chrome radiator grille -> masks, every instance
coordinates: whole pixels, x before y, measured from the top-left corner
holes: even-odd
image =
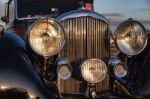
[[[61,23],[65,30],[66,34],[67,41],[65,46],[61,52],[59,53],[59,57],[64,57],[68,58],[73,68],[73,74],[71,78],[67,80],[63,81],[65,80],[58,79],[58,87],[60,92],[63,93],[82,93],[86,92],[87,85],[83,79],[82,78],[80,74],[79,65],[80,67],[81,63],[87,59],[92,58],[97,58],[101,59],[107,64],[110,54],[109,34],[108,27],[108,23],[105,22],[105,21],[89,16],[80,16],[82,17],[77,17],[68,19],[61,21]],[[96,87],[97,92],[99,92],[103,90],[107,90],[108,88],[108,77],[105,77],[107,78],[103,81],[97,84]]]
[[[109,39],[108,28],[107,24],[103,21],[90,17],[79,17],[81,18],[76,18],[65,20],[62,22],[61,22],[63,26],[65,29],[67,40],[66,45],[60,54],[60,56],[68,57],[67,58],[71,61],[69,62],[78,61],[83,58],[85,59],[92,58],[107,58],[109,55]]]

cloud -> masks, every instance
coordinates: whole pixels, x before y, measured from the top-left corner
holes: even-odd
[[[149,5],[150,4],[150,0],[145,0],[145,2]]]
[[[116,27],[120,25],[119,24],[123,22],[124,21],[126,20],[118,19],[110,19],[110,23],[112,31],[115,31]],[[145,25],[143,26],[147,29],[145,30],[149,30],[150,32],[150,20],[136,20],[138,21],[143,25]],[[112,29],[112,27],[113,27],[113,28]]]
[[[150,25],[150,20],[137,20],[143,24]]]
[[[121,13],[103,13],[104,16],[109,17],[123,17],[125,16]]]
[[[120,18],[121,19],[117,18],[109,18],[110,24],[115,24],[113,25],[118,24],[128,19]],[[142,19],[134,19],[136,20],[144,25],[149,25],[150,27],[150,20]]]
[[[145,12],[146,11],[150,12],[150,8],[142,8],[137,11],[139,11],[143,12],[144,11]]]

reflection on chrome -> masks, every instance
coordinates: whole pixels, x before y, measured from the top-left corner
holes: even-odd
[[[0,25],[0,35],[2,35],[5,29],[3,25]]]
[[[3,90],[7,89],[9,87],[5,86],[0,86],[0,89]]]
[[[29,95],[30,99],[36,99],[36,97],[34,95],[30,94]]]
[[[119,40],[118,42],[118,46],[121,46],[119,47],[121,51],[123,51],[127,53],[134,53],[134,51],[135,50],[131,49],[131,47],[128,42],[127,42],[124,40]]]
[[[33,95],[33,93],[28,92],[26,89],[22,88],[8,87],[10,86],[1,85],[0,87],[0,91],[1,95],[0,93],[0,99],[11,99],[9,98],[14,99],[37,99],[37,97]]]

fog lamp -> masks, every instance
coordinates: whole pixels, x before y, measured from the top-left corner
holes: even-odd
[[[127,75],[128,71],[128,69],[125,63],[123,63],[120,59],[116,58],[112,58],[109,63],[109,65],[113,66],[113,71],[116,77],[125,77]]]
[[[114,68],[114,74],[118,77],[125,77],[127,74],[127,69],[125,64],[121,63],[119,64],[117,64]]]
[[[140,23],[134,20],[130,19],[126,21],[125,21],[119,25],[119,26],[116,31],[115,34],[115,38],[116,38],[115,40],[118,47],[122,52],[128,55],[135,55],[141,52],[145,47],[147,43],[147,39],[148,39],[147,33],[143,25]]]
[[[60,66],[59,66],[57,70],[58,77],[64,80],[65,80],[71,77],[71,69],[69,65],[65,64],[64,64]]]
[[[82,64],[80,69],[81,71],[82,76],[87,82],[92,83],[96,83],[101,82],[104,78],[105,80],[105,78],[107,74],[107,66],[106,65],[102,60],[98,59],[90,59],[86,61]]]
[[[65,80],[71,77],[72,73],[72,68],[70,64],[68,59],[66,58],[60,58],[56,60],[57,66],[58,66],[57,69],[57,73],[58,77],[64,80]]]
[[[66,39],[65,40],[64,29],[62,27],[56,20],[52,19],[44,18],[46,19],[41,19],[35,22],[30,26],[32,27],[29,27],[27,32],[28,34],[28,40],[31,47],[34,51],[40,55],[45,56],[51,56],[57,54],[63,47],[65,43]]]

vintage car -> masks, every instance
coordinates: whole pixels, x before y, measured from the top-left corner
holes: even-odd
[[[149,35],[144,26],[139,22],[131,18],[126,20],[120,24],[114,34],[110,29],[109,20],[104,16],[98,13],[93,10],[93,0],[8,0],[5,6],[6,8],[6,15],[0,19],[7,24],[5,29],[1,24],[0,29],[0,99],[146,99],[150,99],[150,52],[150,47],[148,39]]]

